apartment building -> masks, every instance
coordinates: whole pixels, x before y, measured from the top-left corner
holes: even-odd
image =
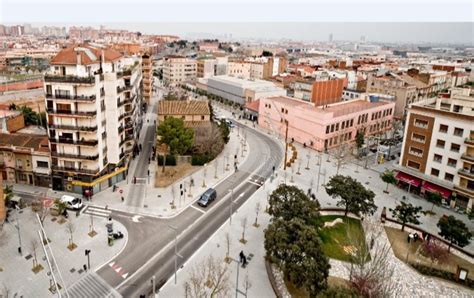
[[[400,171],[397,176],[400,185],[412,191],[423,195],[427,192],[439,192],[450,206],[465,209],[471,209],[474,197],[474,128],[473,124],[474,118],[474,89],[452,89],[450,98],[434,98],[413,104],[408,110],[402,153],[399,167]]]
[[[143,85],[143,98],[146,103],[150,103],[151,97],[152,97],[153,87],[153,78],[152,59],[151,55],[148,53],[146,53],[142,55],[142,63]]]
[[[53,190],[69,191],[80,193],[96,193],[125,178],[128,162],[142,125],[142,95],[140,89],[142,78],[141,62],[135,59],[126,59],[117,51],[107,48],[85,44],[71,47],[62,50],[52,59],[50,71],[45,77],[45,97],[47,113],[49,139],[52,161],[52,186]]]
[[[284,138],[286,131],[286,122],[288,122],[288,136],[290,140],[300,143],[320,151],[324,151],[336,148],[343,144],[354,143],[357,132],[360,131],[365,134],[367,138],[374,135],[380,135],[391,129],[395,104],[388,101],[383,101],[376,97],[360,99],[347,102],[342,102],[318,107],[311,103],[285,96],[261,98],[258,110],[258,123],[261,127],[278,133]]]
[[[204,58],[202,58],[197,60],[197,78],[208,78],[213,76],[216,75],[217,61],[216,59]]]
[[[18,134],[0,134],[0,169],[3,180],[7,183],[15,183],[46,187],[51,187],[50,157],[50,152],[48,144],[48,137],[43,135]]]
[[[166,84],[178,84],[183,82],[192,80],[196,79],[197,73],[197,65],[196,60],[189,59],[183,56],[173,55],[169,55],[164,57],[163,62],[163,79]]]

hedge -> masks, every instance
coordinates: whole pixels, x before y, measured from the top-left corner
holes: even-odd
[[[410,265],[422,274],[430,276],[432,276],[444,279],[449,281],[468,286],[470,288],[474,288],[474,280],[468,278],[465,283],[462,281],[457,281],[454,273],[433,268],[419,264],[410,263]]]
[[[194,166],[201,166],[207,163],[212,160],[212,156],[204,154],[197,154],[192,156],[191,164]]]
[[[166,158],[166,165],[164,166],[176,166],[176,157],[173,155],[167,155]],[[162,155],[158,155],[158,165],[163,165],[163,157]]]

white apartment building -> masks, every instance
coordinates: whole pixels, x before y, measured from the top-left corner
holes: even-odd
[[[472,209],[474,197],[474,128],[473,124],[474,118],[474,92],[470,89],[451,89],[451,98],[436,98],[428,99],[418,103],[412,104],[408,111],[402,153],[400,161],[400,169],[401,173],[399,179],[413,190],[422,194],[429,192],[439,192],[450,206],[462,209]]]
[[[62,49],[51,61],[51,69],[45,77],[45,97],[48,121],[48,130],[52,162],[52,189],[92,194],[100,191],[125,178],[128,164],[142,125],[142,97],[140,89],[142,78],[141,64],[139,58],[127,59],[113,49],[91,45],[83,45]]]
[[[163,58],[163,79],[166,84],[175,84],[196,79],[197,75],[197,64],[196,60],[189,59],[185,57],[181,56],[173,55],[169,55]]]

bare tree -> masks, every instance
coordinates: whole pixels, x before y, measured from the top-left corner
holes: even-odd
[[[399,285],[393,279],[395,268],[394,264],[390,262],[391,252],[391,248],[386,241],[382,241],[381,237],[383,231],[381,226],[374,221],[367,219],[364,223],[367,239],[363,239],[356,239],[355,234],[348,230],[347,235],[353,247],[351,261],[346,267],[350,273],[349,280],[353,288],[363,297],[396,297],[400,290]],[[370,244],[368,248],[365,240],[370,238]]]
[[[228,263],[230,263],[231,260],[229,256],[230,252],[230,248],[231,242],[230,234],[227,232],[225,236],[226,246],[226,254],[225,261]]]
[[[242,236],[240,240],[241,243],[246,244],[247,240],[245,238],[245,233],[247,226],[248,221],[247,217],[245,217],[241,219],[241,225],[243,230],[242,231]]]
[[[257,202],[255,206],[255,210],[256,214],[255,221],[253,225],[253,226],[257,228],[259,227],[258,220],[258,216],[261,209],[261,205],[260,202]]]
[[[226,264],[218,260],[214,256],[210,255],[204,261],[192,268],[189,280],[184,285],[186,297],[198,298],[205,297],[227,297],[230,291],[229,270]]]
[[[196,150],[200,153],[204,154],[208,154],[212,156],[216,156],[220,152],[221,152],[225,144],[222,137],[220,129],[214,124],[209,125],[211,126],[201,126],[195,128],[194,142],[194,146]]]
[[[32,251],[33,255],[33,271],[36,268],[38,264],[37,259],[37,253],[38,245],[39,245],[37,240],[35,239],[31,239],[30,243],[30,247]]]
[[[68,248],[70,248],[72,251],[76,246],[73,240],[73,234],[75,230],[75,225],[70,221],[68,221],[68,222],[65,227],[66,227],[66,231],[68,232],[70,237],[69,239],[69,243]]]
[[[175,187],[174,183],[171,187],[172,199],[172,208],[175,208],[175,198],[176,194]]]
[[[252,285],[250,281],[250,279],[248,273],[248,271],[243,281],[243,287],[245,290],[245,295],[247,298],[248,289],[250,289]]]

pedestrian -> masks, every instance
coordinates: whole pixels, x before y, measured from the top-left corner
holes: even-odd
[[[370,243],[370,249],[372,249],[374,245],[375,240],[374,239],[372,235]]]
[[[243,263],[245,256],[243,251],[242,251],[239,253],[240,263]]]
[[[85,263],[83,266],[84,271],[87,271],[87,267]]]
[[[408,234],[407,238],[407,242],[410,243],[411,238],[410,235],[412,234]]]
[[[125,197],[121,196],[121,201],[124,202],[124,198]]]

